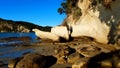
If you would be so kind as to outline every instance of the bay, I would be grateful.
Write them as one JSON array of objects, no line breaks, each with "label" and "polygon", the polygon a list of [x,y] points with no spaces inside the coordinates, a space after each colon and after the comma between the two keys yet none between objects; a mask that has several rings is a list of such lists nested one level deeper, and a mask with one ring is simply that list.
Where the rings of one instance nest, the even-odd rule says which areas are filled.
[{"label": "bay", "polygon": [[[10,32],[2,32],[4,33],[0,33],[0,39],[10,38],[19,37],[30,37],[31,39],[30,40],[32,41],[29,41],[27,47],[26,44],[24,45],[26,46],[21,46],[21,43],[25,43],[27,42],[25,41],[14,41],[16,40],[12,41],[9,41],[9,39],[6,41],[0,41],[0,61],[3,65],[0,66],[0,68],[8,68],[8,64],[11,59],[14,59],[24,55],[24,54],[33,52],[34,51],[34,47],[36,46],[28,45],[32,42],[36,42],[37,41],[36,38],[37,38],[34,32],[26,33],[22,33],[16,32],[18,33]],[[17,44],[15,45],[10,45],[12,44]]]},{"label": "bay", "polygon": [[33,39],[37,38],[36,37],[35,33],[33,32],[26,33],[14,32],[3,32],[1,33],[0,34],[0,38],[4,38],[13,37],[17,37],[28,36],[32,38]]},{"label": "bay", "polygon": [[[25,33],[15,32],[17,33],[13,32],[2,32],[4,33],[0,33],[0,39],[8,38],[19,37],[30,37],[30,41],[32,42],[36,42],[39,41],[35,39],[37,38],[34,32]],[[15,41],[3,41],[5,42],[1,41],[0,42],[0,46],[12,44],[17,44],[15,43],[19,44],[24,42],[19,40],[20,41],[16,40],[13,40]]]}]

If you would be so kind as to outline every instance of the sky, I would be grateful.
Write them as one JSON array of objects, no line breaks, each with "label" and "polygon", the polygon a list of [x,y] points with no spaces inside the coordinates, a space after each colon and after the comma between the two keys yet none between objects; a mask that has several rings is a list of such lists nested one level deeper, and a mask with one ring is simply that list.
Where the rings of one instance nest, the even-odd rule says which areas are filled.
[{"label": "sky", "polygon": [[30,22],[41,26],[56,26],[62,23],[62,22],[66,16],[65,14],[61,15],[57,12],[57,10],[60,6],[60,5],[63,0],[0,0],[0,18],[7,19],[7,20],[20,21]]}]

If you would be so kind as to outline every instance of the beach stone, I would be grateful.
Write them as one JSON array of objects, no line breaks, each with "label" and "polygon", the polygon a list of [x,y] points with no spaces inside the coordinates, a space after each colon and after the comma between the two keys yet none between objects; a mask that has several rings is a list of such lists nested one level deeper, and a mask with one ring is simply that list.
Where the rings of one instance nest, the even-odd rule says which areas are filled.
[{"label": "beach stone", "polygon": [[101,68],[112,68],[113,66],[112,67],[112,62],[109,60],[104,60],[106,61],[102,61],[101,64]]},{"label": "beach stone", "polygon": [[[106,53],[102,53],[93,57],[90,57],[89,61],[88,62],[88,67],[93,68],[115,68],[119,67],[119,63],[120,59],[119,56],[120,58],[120,53],[119,55],[120,51],[119,50],[117,51]],[[93,67],[93,65],[94,65],[94,66]]]},{"label": "beach stone", "polygon": [[17,63],[24,57],[19,57],[21,58],[16,58],[9,61],[8,66],[8,68],[15,68]]},{"label": "beach stone", "polygon": [[88,59],[90,58],[83,58],[75,62],[72,66],[72,68],[87,68]]},{"label": "beach stone", "polygon": [[76,61],[81,59],[82,58],[79,53],[75,53],[77,52],[70,54],[67,59],[67,62],[70,63],[75,63]]},{"label": "beach stone", "polygon": [[58,59],[57,57],[57,62],[58,64],[62,64],[67,63],[67,59],[64,57],[59,57]]},{"label": "beach stone", "polygon": [[20,60],[17,64],[15,68],[44,68],[46,62],[45,57],[46,56],[36,53],[29,53],[31,54],[26,54],[23,59]]},{"label": "beach stone", "polygon": [[119,61],[116,67],[116,68],[120,68],[120,63]]},{"label": "beach stone", "polygon": [[87,44],[85,44],[81,46],[82,45],[80,45],[76,47],[76,51],[85,57],[92,57],[101,53],[100,49],[101,51],[101,48],[99,48],[93,45]]},{"label": "beach stone", "polygon": [[63,45],[56,47],[54,51],[55,51],[56,55],[59,57],[67,56],[75,52],[75,49],[70,47],[71,46],[66,45]]},{"label": "beach stone", "polygon": [[55,55],[54,56],[59,60],[56,62],[61,63],[66,63],[69,55],[75,52],[75,49],[74,49],[67,45],[62,45],[57,47],[56,47],[54,51],[55,51]]}]

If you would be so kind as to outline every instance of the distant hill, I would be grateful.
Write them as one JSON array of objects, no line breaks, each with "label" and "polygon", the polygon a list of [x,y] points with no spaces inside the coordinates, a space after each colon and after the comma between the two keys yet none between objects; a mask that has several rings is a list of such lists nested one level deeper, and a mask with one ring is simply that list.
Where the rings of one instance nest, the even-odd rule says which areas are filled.
[{"label": "distant hill", "polygon": [[31,30],[35,28],[45,31],[50,31],[51,30],[51,26],[45,26],[45,27],[37,25],[32,23],[21,21],[17,21],[7,20],[0,18],[0,32],[29,32],[33,31]]}]

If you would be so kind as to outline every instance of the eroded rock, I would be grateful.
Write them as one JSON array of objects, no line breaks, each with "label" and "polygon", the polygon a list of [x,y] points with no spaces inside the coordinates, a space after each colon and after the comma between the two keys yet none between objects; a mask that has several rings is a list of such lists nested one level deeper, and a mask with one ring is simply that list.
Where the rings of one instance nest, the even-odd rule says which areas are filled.
[{"label": "eroded rock", "polygon": [[92,57],[96,55],[101,53],[101,48],[100,48],[96,46],[91,44],[92,45],[88,44],[84,44],[76,46],[75,47],[75,48],[77,52],[85,57]]},{"label": "eroded rock", "polygon": [[69,40],[69,34],[66,26],[58,26],[51,28],[51,33],[55,34],[67,40]]},{"label": "eroded rock", "polygon": [[45,56],[38,53],[28,53],[30,54],[26,54],[22,57],[11,60],[8,65],[9,68],[49,68],[51,66],[56,63],[57,59],[55,57],[48,55],[50,56]]},{"label": "eroded rock", "polygon": [[53,41],[59,41],[59,36],[55,34],[48,32],[42,31],[38,29],[34,29],[31,31],[34,31],[36,35],[37,36],[41,38],[42,39],[49,39]]},{"label": "eroded rock", "polygon": [[44,68],[46,62],[45,58],[46,57],[40,54],[34,53],[29,53],[31,54],[27,54],[22,58],[15,59],[9,62],[8,67],[11,68]]},{"label": "eroded rock", "polygon": [[74,49],[67,45],[61,45],[63,46],[59,46],[55,48],[55,54],[56,52],[55,56],[58,60],[58,63],[66,63],[69,55],[75,52],[75,49]]},{"label": "eroded rock", "polygon": [[87,68],[87,65],[89,58],[83,58],[75,62],[72,66],[72,68]]}]

